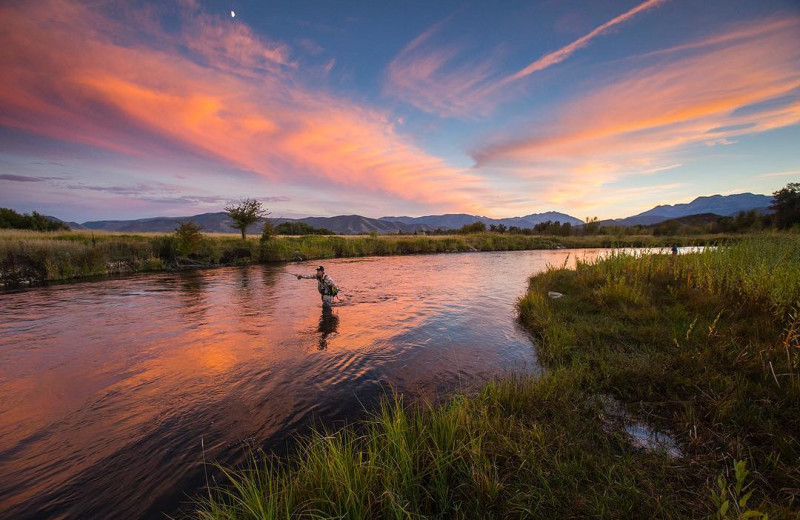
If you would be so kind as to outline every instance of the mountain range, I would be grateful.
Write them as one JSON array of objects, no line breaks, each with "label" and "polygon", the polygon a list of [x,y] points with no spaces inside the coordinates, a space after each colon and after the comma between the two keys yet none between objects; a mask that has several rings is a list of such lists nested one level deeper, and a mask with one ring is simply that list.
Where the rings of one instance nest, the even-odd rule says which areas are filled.
[{"label": "mountain range", "polygon": [[[338,234],[357,234],[375,231],[382,234],[399,232],[408,233],[424,231],[457,229],[479,221],[487,225],[502,225],[509,227],[531,228],[539,223],[549,221],[582,225],[582,221],[567,214],[556,212],[546,212],[511,218],[497,219],[466,214],[451,214],[416,217],[405,216],[370,218],[357,215],[345,215],[330,217],[309,217],[298,219],[275,218],[270,220],[276,225],[286,221],[302,222],[317,228],[326,228]],[[687,204],[661,205],[639,214],[626,218],[600,221],[599,225],[614,225],[623,226],[656,224],[670,219],[700,214],[711,214],[721,216],[731,216],[744,211],[755,210],[761,212],[767,212],[772,201],[772,196],[744,193],[733,195],[716,195],[698,198]],[[202,226],[206,232],[225,233],[238,233],[226,213],[217,212],[184,217],[159,217],[131,220],[115,220],[91,221],[83,223],[65,222],[70,228],[126,232],[172,232],[179,221],[191,220]],[[250,227],[249,232],[256,232],[261,226],[261,222]]]},{"label": "mountain range", "polygon": [[537,224],[548,221],[567,223],[574,225],[580,225],[584,222],[565,213],[549,212],[533,214],[521,217],[516,217],[501,219],[494,219],[486,217],[463,214],[451,214],[414,217],[403,216],[399,217],[382,217],[378,220],[393,222],[400,222],[406,224],[423,226],[429,229],[455,229],[480,221],[487,225],[503,225],[507,227],[516,226],[522,228],[531,228]]},{"label": "mountain range", "polygon": [[715,195],[695,198],[691,203],[668,205],[660,205],[641,213],[627,218],[599,221],[598,224],[602,226],[617,225],[615,226],[652,225],[671,219],[701,214],[712,214],[720,216],[733,216],[739,213],[754,210],[761,213],[768,212],[774,197],[770,196],[747,193],[731,195]]}]

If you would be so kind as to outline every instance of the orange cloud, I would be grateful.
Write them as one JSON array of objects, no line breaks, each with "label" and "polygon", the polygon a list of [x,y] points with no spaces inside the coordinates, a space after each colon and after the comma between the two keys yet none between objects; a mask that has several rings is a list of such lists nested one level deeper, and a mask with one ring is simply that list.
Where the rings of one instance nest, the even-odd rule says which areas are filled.
[{"label": "orange cloud", "polygon": [[[621,179],[636,175],[648,175],[673,169],[686,159],[675,154],[690,154],[692,147],[730,144],[740,137],[800,123],[800,18],[756,22],[698,42],[693,42],[640,57],[639,61],[648,64],[620,76],[612,76],[576,99],[571,99],[556,107],[550,116],[535,122],[535,131],[517,131],[527,137],[486,139],[490,143],[472,152],[478,169],[499,168],[535,189],[548,202],[586,211],[624,201],[626,191],[617,184]],[[672,183],[645,188],[651,193],[676,188]]]},{"label": "orange cloud", "polygon": [[552,120],[543,122],[538,126],[555,130],[521,139],[501,141],[476,151],[473,155],[479,165],[498,163],[524,163],[566,160],[575,161],[595,160],[620,161],[648,158],[652,160],[678,148],[701,143],[714,144],[740,136],[800,123],[800,101],[793,92],[800,87],[800,20],[796,18],[789,23],[761,22],[757,31],[735,32],[744,35],[733,42],[724,38],[711,40],[725,42],[725,46],[713,46],[689,57],[679,56],[668,63],[659,62],[610,81],[561,107]]},{"label": "orange cloud", "polygon": [[[189,1],[179,8],[180,29],[167,33],[161,27],[159,13],[146,10],[128,11],[127,3],[121,5],[124,20],[114,18],[104,4],[85,5],[59,0],[42,0],[22,9],[5,3],[0,10],[4,36],[0,59],[5,84],[0,93],[0,125],[48,137],[93,145],[134,156],[164,158],[178,162],[187,152],[261,174],[268,178],[297,186],[341,186],[368,193],[378,192],[406,200],[440,205],[455,209],[476,209],[471,193],[459,188],[479,189],[480,179],[468,170],[454,168],[420,149],[395,132],[391,118],[384,112],[340,99],[318,88],[307,87],[286,46],[257,37],[247,26],[205,14]],[[135,29],[124,21],[135,19]]]}]

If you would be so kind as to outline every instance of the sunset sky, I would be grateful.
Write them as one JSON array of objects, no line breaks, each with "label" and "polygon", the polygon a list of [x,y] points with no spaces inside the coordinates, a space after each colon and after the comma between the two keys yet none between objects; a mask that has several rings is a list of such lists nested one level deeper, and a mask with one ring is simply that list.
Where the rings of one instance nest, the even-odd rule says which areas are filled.
[{"label": "sunset sky", "polygon": [[800,3],[796,0],[726,0],[358,1],[335,0],[227,1],[184,0],[175,2],[29,0],[0,3],[0,206],[77,221],[189,215],[220,210],[229,202],[246,197],[259,198],[276,217],[325,216],[356,213],[370,217],[464,212],[498,218],[554,210],[584,217],[621,218],[657,205],[687,202],[700,195],[752,192],[768,194],[800,178]]}]

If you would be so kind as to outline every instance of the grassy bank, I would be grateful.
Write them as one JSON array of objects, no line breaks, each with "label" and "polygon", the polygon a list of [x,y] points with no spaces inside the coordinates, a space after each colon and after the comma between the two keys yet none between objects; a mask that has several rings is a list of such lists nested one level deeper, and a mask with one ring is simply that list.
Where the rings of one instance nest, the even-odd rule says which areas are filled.
[{"label": "grassy bank", "polygon": [[[456,397],[444,406],[409,405],[398,400],[385,406],[371,419],[336,432],[321,432],[301,441],[299,453],[287,460],[258,455],[247,469],[226,472],[228,482],[210,491],[193,516],[202,519],[276,518],[556,518],[573,517],[626,518],[758,518],[767,511],[771,518],[797,518],[800,502],[800,388],[798,303],[800,299],[800,236],[786,235],[746,239],[734,246],[688,255],[615,256],[592,265],[580,263],[575,271],[555,269],[532,278],[528,294],[519,303],[522,322],[539,337],[538,354],[548,373],[539,378],[510,376],[487,384],[477,396]],[[630,426],[643,425],[672,436],[678,451],[636,443]],[[550,290],[564,294],[560,299],[547,297]]]},{"label": "grassy bank", "polygon": [[17,284],[70,279],[90,276],[195,267],[227,265],[294,260],[298,256],[306,260],[348,257],[480,251],[498,251],[586,247],[649,247],[666,246],[676,242],[682,245],[696,245],[721,242],[732,238],[718,235],[675,238],[644,236],[619,237],[603,236],[569,237],[550,237],[484,233],[471,235],[433,236],[386,235],[380,236],[319,236],[275,237],[263,242],[254,236],[245,241],[234,235],[204,234],[199,241],[187,245],[173,234],[130,234],[95,232],[41,232],[0,230],[0,284]]}]

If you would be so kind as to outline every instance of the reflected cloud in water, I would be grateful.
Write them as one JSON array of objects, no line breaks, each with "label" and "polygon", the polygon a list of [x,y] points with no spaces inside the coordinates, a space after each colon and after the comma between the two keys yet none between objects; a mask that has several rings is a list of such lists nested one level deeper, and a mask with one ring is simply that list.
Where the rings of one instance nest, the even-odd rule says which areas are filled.
[{"label": "reflected cloud in water", "polygon": [[389,386],[403,393],[434,395],[476,384],[508,369],[537,371],[535,348],[527,334],[516,325],[515,300],[524,292],[528,276],[549,264],[561,265],[569,250],[332,260],[325,267],[343,290],[332,311],[320,311],[319,294],[290,273],[313,271],[314,264],[270,265],[161,274],[51,287],[0,295],[0,516],[18,518],[56,517],[67,518],[108,517],[127,510],[131,517],[156,517],[161,510],[173,511],[182,499],[203,485],[201,437],[207,458],[229,465],[242,461],[246,454],[244,443],[271,450],[318,420],[324,424],[363,414],[363,406],[374,406]]}]

